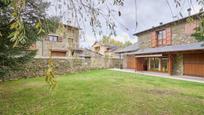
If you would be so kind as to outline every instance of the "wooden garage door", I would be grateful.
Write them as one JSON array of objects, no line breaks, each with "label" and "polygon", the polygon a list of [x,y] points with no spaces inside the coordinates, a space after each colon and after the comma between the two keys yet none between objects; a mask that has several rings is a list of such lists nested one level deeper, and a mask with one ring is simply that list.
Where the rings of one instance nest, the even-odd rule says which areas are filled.
[{"label": "wooden garage door", "polygon": [[136,68],[135,65],[136,67],[135,60],[135,56],[134,55],[132,56],[127,56],[127,68],[130,69],[135,69]]},{"label": "wooden garage door", "polygon": [[204,77],[204,54],[186,54],[188,55],[184,55],[184,75],[200,76]]},{"label": "wooden garage door", "polygon": [[62,51],[51,51],[51,56],[58,57],[65,57],[66,56],[66,52]]}]

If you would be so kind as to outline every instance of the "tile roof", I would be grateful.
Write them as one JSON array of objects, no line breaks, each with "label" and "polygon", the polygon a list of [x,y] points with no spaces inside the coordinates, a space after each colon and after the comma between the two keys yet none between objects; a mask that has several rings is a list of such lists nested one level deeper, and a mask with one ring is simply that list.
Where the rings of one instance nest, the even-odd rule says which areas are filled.
[{"label": "tile roof", "polygon": [[165,23],[165,24],[158,25],[158,26],[143,30],[143,31],[138,32],[134,34],[133,35],[137,36],[143,33],[148,32],[161,27],[164,27],[168,25],[179,23],[183,21],[185,21],[183,22],[187,21],[188,18],[195,18],[195,19],[201,16],[203,16],[204,12],[200,12],[195,14],[194,14],[190,16],[184,17],[180,19]]},{"label": "tile roof", "polygon": [[139,46],[140,44],[141,43],[137,42],[135,44],[128,46],[118,51],[115,52],[118,53],[122,53],[129,52],[133,52],[139,50]]},{"label": "tile roof", "polygon": [[179,45],[168,46],[153,48],[149,48],[141,49],[137,51],[130,53],[127,54],[149,54],[160,53],[171,52],[175,52],[188,51],[203,50],[204,50],[204,42],[198,42],[196,43],[187,44]]}]

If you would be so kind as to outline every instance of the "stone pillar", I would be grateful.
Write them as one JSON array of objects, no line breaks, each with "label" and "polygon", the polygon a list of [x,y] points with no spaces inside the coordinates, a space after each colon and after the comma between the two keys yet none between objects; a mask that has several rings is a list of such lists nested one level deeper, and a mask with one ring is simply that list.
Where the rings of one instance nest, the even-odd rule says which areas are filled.
[{"label": "stone pillar", "polygon": [[173,67],[174,65],[174,70],[173,74],[182,76],[183,74],[183,54],[177,54],[174,59],[174,63]]}]

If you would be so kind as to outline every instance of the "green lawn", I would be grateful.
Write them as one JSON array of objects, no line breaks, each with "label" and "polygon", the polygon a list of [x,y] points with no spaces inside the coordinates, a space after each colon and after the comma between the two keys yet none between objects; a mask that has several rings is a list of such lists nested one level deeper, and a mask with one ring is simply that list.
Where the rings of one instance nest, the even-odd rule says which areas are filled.
[{"label": "green lawn", "polygon": [[57,114],[76,115],[136,115],[134,114],[143,115],[183,115],[181,114],[190,115],[204,115],[204,84],[167,79],[140,75],[136,74],[119,72],[106,70],[94,70],[92,71],[73,74],[68,74],[58,77],[57,78],[58,84],[56,88],[53,92],[49,92],[48,87],[43,78],[24,79],[17,81],[11,81],[0,84],[0,114],[7,115],[26,114],[59,115]]}]

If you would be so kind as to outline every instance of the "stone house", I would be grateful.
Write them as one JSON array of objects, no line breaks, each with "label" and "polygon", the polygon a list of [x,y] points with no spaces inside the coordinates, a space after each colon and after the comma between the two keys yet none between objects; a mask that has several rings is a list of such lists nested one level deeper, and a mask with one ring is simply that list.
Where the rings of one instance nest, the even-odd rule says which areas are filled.
[{"label": "stone house", "polygon": [[81,57],[79,58],[85,59],[98,58],[103,58],[104,56],[102,54],[95,52],[90,49],[84,48],[85,49],[77,50],[79,51],[75,53],[76,58],[77,57]]},{"label": "stone house", "polygon": [[[137,71],[148,71],[168,73],[170,75],[177,75],[204,76],[204,43],[196,40],[192,35],[195,31],[195,28],[198,27],[199,21],[196,17],[202,14],[200,13],[188,17],[171,22],[164,24],[160,24],[159,26],[155,27],[133,34],[138,37],[138,43],[132,45],[118,52],[124,56],[123,64],[123,68],[133,69]],[[188,22],[189,18],[193,18],[193,21],[189,21]]]},{"label": "stone house", "polygon": [[91,50],[102,55],[106,57],[113,58],[120,58],[118,54],[116,53],[115,52],[120,49],[119,47],[112,45],[106,45],[99,42],[95,42],[91,47]]},{"label": "stone house", "polygon": [[56,32],[57,33],[51,33],[49,34],[44,38],[37,42],[31,46],[37,50],[36,58],[48,58],[50,55],[55,58],[68,58],[73,56],[75,51],[75,50],[79,48],[79,28],[67,25],[62,25],[64,26],[63,28],[65,29],[62,29],[62,27],[57,29]]}]

